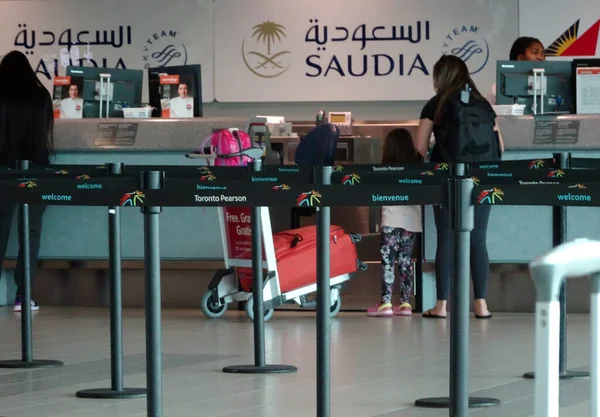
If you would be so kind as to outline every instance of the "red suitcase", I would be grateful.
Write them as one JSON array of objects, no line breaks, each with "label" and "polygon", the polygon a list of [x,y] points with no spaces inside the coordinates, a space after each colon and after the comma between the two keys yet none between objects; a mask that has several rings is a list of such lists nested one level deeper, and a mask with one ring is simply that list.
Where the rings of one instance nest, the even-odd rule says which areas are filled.
[{"label": "red suitcase", "polygon": [[[273,236],[281,294],[316,283],[316,249],[317,245],[316,238],[317,231],[315,226],[308,226],[276,233]],[[358,271],[359,262],[355,243],[355,239],[340,226],[330,225],[330,278]],[[250,269],[238,268],[241,290],[248,292],[252,292],[252,278]]]}]

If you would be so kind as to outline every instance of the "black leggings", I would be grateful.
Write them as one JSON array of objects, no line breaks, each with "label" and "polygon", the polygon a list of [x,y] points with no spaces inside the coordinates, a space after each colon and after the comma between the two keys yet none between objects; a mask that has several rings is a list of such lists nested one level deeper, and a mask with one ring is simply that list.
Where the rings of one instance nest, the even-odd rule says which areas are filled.
[{"label": "black leggings", "polygon": [[[33,282],[38,259],[40,244],[43,215],[47,206],[33,205],[29,205],[30,246],[31,287],[33,289]],[[0,270],[6,256],[7,246],[16,205],[0,205]],[[23,292],[22,255],[19,250],[17,265],[14,274],[14,280],[17,286],[17,296],[22,296]]]},{"label": "black leggings", "polygon": [[[470,263],[474,294],[474,299],[481,299],[486,298],[489,278],[489,261],[486,241],[488,222],[491,209],[491,205],[482,205],[474,207],[474,229],[471,233],[470,250]],[[434,207],[434,215],[437,232],[437,245],[435,265],[437,294],[437,300],[447,300],[450,288],[450,281],[453,271],[453,264],[452,251],[453,239],[450,229],[449,209],[445,207]]]}]

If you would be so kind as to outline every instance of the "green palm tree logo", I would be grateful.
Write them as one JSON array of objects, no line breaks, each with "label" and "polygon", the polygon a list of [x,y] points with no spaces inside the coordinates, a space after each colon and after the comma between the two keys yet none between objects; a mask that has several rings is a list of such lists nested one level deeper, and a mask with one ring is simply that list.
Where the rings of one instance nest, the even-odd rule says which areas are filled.
[{"label": "green palm tree logo", "polygon": [[272,52],[272,48],[278,43],[281,43],[286,38],[285,27],[278,23],[270,21],[265,21],[252,28],[252,33],[250,37],[259,47],[266,47],[266,51],[252,50],[246,50],[246,38],[242,44],[242,57],[247,68],[254,74],[263,78],[274,78],[281,75],[289,69],[290,65],[285,59],[292,52],[284,50],[277,52]]}]

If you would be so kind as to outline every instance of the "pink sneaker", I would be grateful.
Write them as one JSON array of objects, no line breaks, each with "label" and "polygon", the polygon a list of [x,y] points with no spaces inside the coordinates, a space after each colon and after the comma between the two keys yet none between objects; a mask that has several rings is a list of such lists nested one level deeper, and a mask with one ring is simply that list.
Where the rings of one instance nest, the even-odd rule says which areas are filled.
[{"label": "pink sneaker", "polygon": [[408,303],[403,303],[392,309],[395,316],[411,316],[412,314],[412,308],[410,304]]},{"label": "pink sneaker", "polygon": [[394,314],[391,303],[388,303],[384,304],[380,304],[374,307],[368,308],[367,313],[368,317],[390,317],[394,315]]}]

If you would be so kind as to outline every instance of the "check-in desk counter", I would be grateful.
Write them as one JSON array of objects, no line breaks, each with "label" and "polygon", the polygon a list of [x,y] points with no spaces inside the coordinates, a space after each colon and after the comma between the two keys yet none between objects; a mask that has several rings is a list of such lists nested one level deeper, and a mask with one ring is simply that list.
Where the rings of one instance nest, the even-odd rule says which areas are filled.
[{"label": "check-in desk counter", "polygon": [[[215,129],[232,127],[245,128],[247,118],[202,118],[190,120],[58,120],[55,127],[56,164],[101,164],[112,162],[140,165],[197,165],[198,161],[185,158],[184,154],[194,149]],[[160,217],[160,248],[162,260],[176,263],[177,274],[165,276],[165,305],[195,306],[215,269],[221,265],[223,255],[216,208],[165,207]],[[504,159],[550,158],[553,152],[570,151],[574,157],[600,157],[600,116],[568,116],[548,121],[524,117],[501,117],[499,121],[506,147]],[[40,256],[41,260],[105,261],[108,255],[107,209],[95,207],[51,207],[45,214]],[[491,262],[495,264],[524,264],[552,246],[552,209],[548,207],[493,207],[488,232],[488,244]],[[393,128],[404,127],[414,134],[419,121],[398,121],[354,122],[354,137],[340,139],[338,163],[378,164],[381,159],[382,140]],[[83,289],[71,290],[68,297],[64,297],[66,281],[76,281],[85,272],[61,271],[58,282],[42,279],[48,272],[40,271],[36,290],[38,299],[46,303],[69,304],[74,300],[92,306],[106,301],[106,272],[99,282]],[[532,309],[534,290],[525,270],[518,274],[498,272],[490,284],[490,304],[495,310],[516,311]],[[363,261],[377,261],[379,248],[378,228],[379,209],[359,208],[332,208],[332,221],[350,231],[366,235],[358,250]],[[143,260],[143,219],[138,209],[123,209],[121,216],[122,255],[126,262]],[[380,268],[374,263],[367,272],[359,274],[355,281],[366,283],[361,288],[352,283],[345,296],[344,307],[364,308],[373,303],[379,291]],[[600,238],[600,211],[595,208],[568,208],[568,238],[584,237]],[[429,266],[435,259],[436,237],[431,207],[426,207],[424,220],[423,255]],[[299,139],[291,137],[272,137],[272,148],[279,152],[284,163],[293,163],[293,154]],[[288,209],[275,209],[272,215],[273,231],[289,228],[291,215]],[[142,305],[143,298],[136,285],[129,293],[125,289],[126,305]],[[17,227],[13,227],[8,256],[14,259],[17,253]],[[294,124],[293,130],[301,135],[307,132],[314,124],[299,122]],[[193,263],[196,269],[206,269],[205,273],[180,271]],[[587,297],[571,298],[587,307]],[[102,287],[103,301],[97,301],[98,285]],[[143,284],[143,277],[138,270],[138,285]],[[45,292],[52,293],[51,300],[44,300]],[[314,218],[304,218],[303,223],[314,223]],[[89,296],[81,298],[81,293],[86,291]]]},{"label": "check-in desk counter", "polygon": [[[56,120],[55,132],[56,164],[84,164],[99,165],[112,162],[121,162],[127,165],[197,165],[205,162],[186,158],[185,154],[198,148],[202,141],[216,129],[236,127],[242,129],[247,125],[247,118],[199,118],[187,120],[170,120],[152,119],[148,120],[114,119]],[[99,260],[108,257],[107,220],[107,209],[97,207],[49,206],[45,215],[40,254],[40,259],[81,260]],[[222,260],[223,252],[216,208],[165,207],[161,215],[160,224],[160,250],[162,259],[182,261]],[[122,238],[122,255],[125,260],[143,260],[143,224],[139,209],[123,209],[121,216]],[[339,148],[339,163],[369,163],[368,155],[373,152],[378,159],[379,140],[374,138],[341,138]],[[293,154],[300,139],[296,137],[272,137],[273,149],[279,150],[284,163],[293,163]],[[274,231],[282,230],[290,227],[290,210],[277,210],[273,214]],[[13,227],[8,254],[10,259],[17,256],[17,227]],[[362,143],[376,144],[371,152]]]}]

